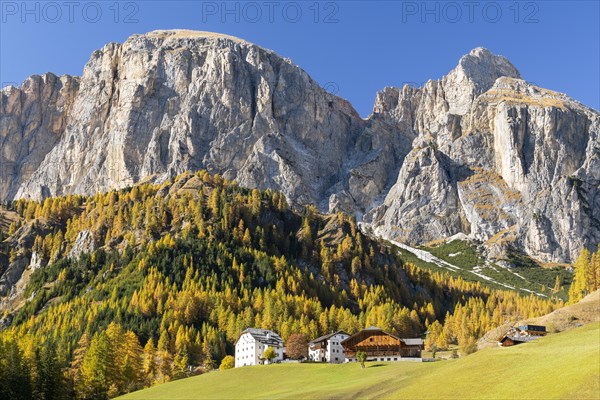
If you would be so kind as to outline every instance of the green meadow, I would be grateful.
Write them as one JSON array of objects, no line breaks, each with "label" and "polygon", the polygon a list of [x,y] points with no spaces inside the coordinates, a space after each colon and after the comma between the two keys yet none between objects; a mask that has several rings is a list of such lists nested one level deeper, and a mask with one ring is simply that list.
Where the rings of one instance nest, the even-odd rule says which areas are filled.
[{"label": "green meadow", "polygon": [[489,348],[460,359],[422,363],[409,362],[389,363],[367,363],[365,370],[355,363],[339,365],[309,364],[284,364],[248,367],[210,373],[161,385],[124,396],[120,399],[280,399],[341,399],[364,398],[421,399],[600,399],[600,322],[564,332],[547,336],[536,341],[509,348]]}]

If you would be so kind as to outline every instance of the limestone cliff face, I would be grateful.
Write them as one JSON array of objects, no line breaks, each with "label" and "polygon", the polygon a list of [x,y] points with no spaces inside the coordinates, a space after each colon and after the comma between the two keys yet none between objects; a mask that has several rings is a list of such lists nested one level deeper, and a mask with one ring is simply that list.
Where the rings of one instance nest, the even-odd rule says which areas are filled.
[{"label": "limestone cliff face", "polygon": [[282,190],[294,204],[315,204],[323,211],[343,210],[363,217],[383,236],[417,244],[463,232],[488,243],[490,250],[499,257],[511,245],[545,261],[572,261],[582,246],[600,242],[600,154],[598,113],[560,94],[539,88],[522,81],[516,68],[507,60],[479,47],[462,58],[454,70],[439,81],[430,81],[422,87],[387,88],[378,94],[372,116],[362,120],[348,102],[325,91],[301,69],[269,50],[229,36],[191,31],[159,31],[134,36],[122,44],[112,43],[93,53],[80,78],[48,74],[29,78],[21,88],[2,88],[0,100],[0,200],[28,197],[39,198],[70,193],[88,194],[130,185],[143,180],[160,181],[187,170],[205,169],[236,180],[244,186]]},{"label": "limestone cliff face", "polygon": [[20,88],[11,87],[3,88],[0,94],[0,200],[13,199],[18,191],[21,184],[28,181],[39,168],[46,155],[59,143],[66,128],[73,109],[75,99],[79,86],[79,78],[67,76],[59,77],[52,74],[46,74],[42,76],[33,76],[27,79]]},{"label": "limestone cliff face", "polygon": [[[31,134],[30,111],[10,104],[23,102],[23,97],[37,104],[37,122],[42,125],[35,133],[37,148],[21,143],[24,148],[17,152],[3,146],[3,151],[22,168],[31,165],[31,172],[23,176],[8,173],[1,183],[12,188],[1,196],[5,199],[24,197],[40,198],[70,193],[90,193],[126,186],[147,178],[159,181],[184,171],[204,168],[246,186],[283,190],[292,201],[305,204],[313,203],[328,210],[331,196],[332,206],[364,211],[394,180],[402,158],[410,149],[411,138],[405,140],[392,126],[362,120],[348,102],[326,92],[301,69],[274,53],[236,38],[203,32],[157,31],[132,37],[122,44],[110,44],[93,54],[77,84],[61,91],[58,78],[47,76],[47,94],[40,89],[6,89],[1,93],[8,105],[2,109],[2,136],[7,143],[20,144],[20,138]],[[59,82],[69,82],[75,78],[63,77]]]},{"label": "limestone cliff face", "polygon": [[421,243],[462,232],[486,243],[492,256],[501,257],[508,247],[520,249],[545,262],[573,261],[583,246],[592,246],[600,241],[599,114],[561,94],[534,86],[520,79],[518,71],[504,58],[492,55],[485,49],[476,49],[462,59],[458,67],[440,81],[430,81],[421,88],[387,88],[378,95],[374,111],[381,118],[395,122],[402,130],[409,130],[417,135],[413,149],[404,160],[397,183],[391,189],[382,205],[369,213],[367,217],[382,236],[412,243]]}]

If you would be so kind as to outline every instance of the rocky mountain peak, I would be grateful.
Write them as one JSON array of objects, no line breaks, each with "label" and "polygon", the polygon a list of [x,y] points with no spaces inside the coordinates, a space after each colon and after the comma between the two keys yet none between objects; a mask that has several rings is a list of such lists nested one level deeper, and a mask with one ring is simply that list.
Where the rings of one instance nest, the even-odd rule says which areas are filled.
[{"label": "rocky mountain peak", "polygon": [[[346,204],[345,209],[364,208],[395,178],[396,164],[409,150],[410,142],[404,141],[384,125],[374,127],[364,121],[347,101],[327,92],[304,71],[276,53],[234,37],[215,33],[177,30],[134,35],[121,44],[111,43],[93,53],[80,79],[66,91],[64,85],[53,85],[46,90],[57,97],[49,102],[39,95],[45,91],[20,89],[13,95],[17,104],[34,103],[40,112],[35,114],[23,109],[5,109],[0,119],[0,137],[8,136],[11,148],[5,145],[0,180],[2,200],[22,197],[41,198],[70,193],[91,193],[127,186],[148,178],[161,181],[187,170],[203,168],[236,180],[244,186],[283,190],[294,202],[318,204],[325,211],[333,204]],[[28,119],[44,122],[43,113],[64,115],[63,120],[48,127],[30,123]],[[54,136],[46,133],[53,127]],[[382,150],[389,147],[393,153]]]},{"label": "rocky mountain peak", "polygon": [[442,80],[449,108],[451,114],[465,115],[472,102],[476,97],[490,89],[498,78],[503,77],[520,78],[520,73],[507,58],[492,53],[488,50],[481,47],[473,49],[469,54],[463,56],[456,67],[446,76]]},{"label": "rocky mountain peak", "polygon": [[487,49],[482,47],[474,48],[469,54],[462,56],[456,68],[450,74],[456,73],[458,69],[479,89],[481,93],[489,89],[499,77],[521,78],[520,74],[516,67],[505,57],[501,55],[496,55],[492,53]]},{"label": "rocky mountain peak", "polygon": [[507,58],[492,53],[486,48],[478,47],[461,57],[457,66],[439,81],[431,80],[420,88],[416,88],[406,85],[402,88],[387,87],[377,94],[373,114],[386,114],[397,122],[406,121],[409,113],[404,109],[408,105],[409,99],[415,99],[415,93],[418,93],[418,97],[430,99],[438,110],[437,114],[447,112],[454,115],[464,115],[478,96],[492,88],[497,79],[505,77],[509,78],[520,79],[520,73]]},{"label": "rocky mountain peak", "polygon": [[461,57],[458,66],[463,68],[465,71],[473,77],[489,75],[506,76],[517,78],[520,78],[520,73],[512,63],[505,56],[493,54],[490,50],[483,47],[478,47]]},{"label": "rocky mountain peak", "polygon": [[159,182],[189,170],[205,169],[236,181],[244,187],[281,190],[292,204],[315,204],[323,211],[344,211],[363,218],[387,238],[418,244],[462,233],[484,242],[503,232],[515,240],[499,247],[513,246],[545,261],[571,261],[583,246],[593,246],[600,241],[600,157],[600,118],[597,112],[576,103],[564,95],[522,81],[517,69],[505,58],[480,47],[463,56],[456,67],[440,80],[431,80],[421,87],[386,88],[378,94],[372,117],[363,120],[349,102],[327,92],[303,70],[272,51],[231,36],[208,32],[173,30],[134,35],[121,44],[112,42],[92,54],[81,77],[33,76],[19,88],[5,88],[0,94],[0,200],[47,197],[73,193],[91,194],[147,181]]},{"label": "rocky mountain peak", "polygon": [[[495,55],[485,48],[477,48],[461,58],[457,66],[440,81],[429,81],[421,87],[386,88],[378,93],[374,109],[374,118],[383,119],[407,134],[415,135],[411,152],[405,157],[396,183],[389,191],[381,206],[374,209],[365,216],[379,234],[402,242],[417,244],[463,232],[488,244],[493,257],[502,258],[507,248],[519,248],[539,259],[548,262],[573,260],[583,246],[593,247],[600,239],[600,210],[597,206],[599,177],[598,148],[599,114],[563,94],[531,84],[522,79],[517,69],[504,57]],[[491,240],[500,233],[513,239],[498,241]],[[572,235],[572,229],[586,231],[586,235]]]}]

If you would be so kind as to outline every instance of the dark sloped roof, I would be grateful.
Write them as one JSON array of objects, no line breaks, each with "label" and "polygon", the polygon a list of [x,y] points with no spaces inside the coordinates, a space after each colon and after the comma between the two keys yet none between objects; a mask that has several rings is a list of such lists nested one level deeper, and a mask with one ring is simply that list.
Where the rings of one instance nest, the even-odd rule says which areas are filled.
[{"label": "dark sloped roof", "polygon": [[520,331],[521,330],[528,330],[535,331],[544,332],[546,331],[546,327],[545,326],[537,325],[525,324],[527,325],[519,326]]},{"label": "dark sloped roof", "polygon": [[356,334],[366,331],[375,332],[381,332],[396,339],[401,340],[403,340],[394,335],[389,333],[378,327],[374,326],[368,326],[370,327],[366,328]]},{"label": "dark sloped roof", "polygon": [[378,327],[374,326],[370,326],[364,329],[365,330],[369,330],[382,331],[382,329]]},{"label": "dark sloped roof", "polygon": [[516,342],[523,342],[523,343],[538,339],[540,337],[536,336],[520,336],[506,335],[499,341],[502,342],[506,340],[506,339],[510,339]]},{"label": "dark sloped roof", "polygon": [[283,347],[284,344],[282,338],[276,333],[270,330],[254,328],[246,328],[240,336],[248,332],[255,340],[259,342],[270,346],[274,346]]},{"label": "dark sloped roof", "polygon": [[403,338],[401,339],[406,345],[413,346],[420,346],[424,344],[424,340],[420,338]]},{"label": "dark sloped roof", "polygon": [[338,334],[345,334],[349,336],[350,336],[347,332],[343,331],[338,331],[325,335],[324,335],[315,339],[310,342],[309,343],[309,344],[313,344],[327,340],[332,337]]}]

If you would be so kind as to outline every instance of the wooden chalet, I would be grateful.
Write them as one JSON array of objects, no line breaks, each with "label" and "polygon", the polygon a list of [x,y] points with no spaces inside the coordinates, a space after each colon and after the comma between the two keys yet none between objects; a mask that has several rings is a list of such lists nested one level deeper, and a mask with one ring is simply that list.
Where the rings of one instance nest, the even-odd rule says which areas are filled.
[{"label": "wooden chalet", "polygon": [[369,361],[398,361],[402,358],[421,358],[421,352],[424,348],[424,344],[423,340],[419,338],[411,339],[403,339],[386,332],[379,328],[375,327],[370,327],[353,335],[341,342],[344,348],[347,361],[355,361],[357,352],[361,351],[365,352]]}]

